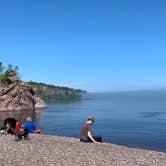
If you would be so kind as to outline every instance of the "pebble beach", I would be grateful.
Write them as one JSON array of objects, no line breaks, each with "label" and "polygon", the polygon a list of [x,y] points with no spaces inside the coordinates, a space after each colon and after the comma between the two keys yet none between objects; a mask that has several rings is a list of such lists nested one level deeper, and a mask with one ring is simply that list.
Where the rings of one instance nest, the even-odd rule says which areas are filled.
[{"label": "pebble beach", "polygon": [[78,140],[80,139],[73,138],[54,136],[45,135],[39,134],[41,135],[36,135],[32,134],[29,141],[25,140],[15,141],[14,136],[8,135],[0,135],[0,166],[89,166],[149,166],[166,166],[166,153],[146,150],[125,147],[108,143],[97,144],[89,143],[83,143]]}]

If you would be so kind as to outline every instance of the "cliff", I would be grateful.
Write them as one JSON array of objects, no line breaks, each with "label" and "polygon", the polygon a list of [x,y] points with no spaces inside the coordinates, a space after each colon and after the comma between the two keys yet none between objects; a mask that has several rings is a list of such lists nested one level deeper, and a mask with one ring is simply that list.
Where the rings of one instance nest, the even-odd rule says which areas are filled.
[{"label": "cliff", "polygon": [[43,83],[30,82],[26,83],[20,80],[18,72],[18,66],[13,67],[12,65],[8,65],[8,66],[5,70],[5,68],[0,60],[0,111],[5,110],[19,110],[26,109],[41,108],[46,107],[44,100],[47,101],[67,100],[71,100],[80,99],[84,91],[78,89],[78,90],[70,88],[64,87],[60,87],[52,85],[43,84]]},{"label": "cliff", "polygon": [[12,82],[9,84],[0,84],[0,111],[9,110],[17,110],[26,109],[41,108],[46,107],[45,101],[41,99],[38,94],[36,89],[32,88],[34,87],[22,81],[17,81],[19,80]]},{"label": "cliff", "polygon": [[76,100],[81,99],[82,95],[87,92],[79,89],[76,89],[65,87],[56,86],[42,83],[38,83],[34,82],[30,81],[32,82],[28,82],[28,84],[33,86],[36,89],[38,89],[38,92],[41,97],[46,101],[57,101],[61,100],[59,101],[70,100]]}]

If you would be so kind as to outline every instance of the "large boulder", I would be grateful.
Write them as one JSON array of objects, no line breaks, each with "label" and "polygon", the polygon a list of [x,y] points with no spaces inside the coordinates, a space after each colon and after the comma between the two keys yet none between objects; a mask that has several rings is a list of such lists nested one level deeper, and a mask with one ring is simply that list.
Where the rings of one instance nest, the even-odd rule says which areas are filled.
[{"label": "large boulder", "polygon": [[43,108],[47,107],[46,103],[43,101],[45,100],[43,100],[39,97],[35,97],[35,103],[34,107],[37,108]]},{"label": "large boulder", "polygon": [[0,91],[0,111],[9,110],[13,110],[28,109],[32,109],[37,107],[38,108],[42,108],[46,107],[46,105],[44,101],[39,97],[36,89],[34,90],[33,86],[30,85],[20,81],[21,82],[16,82],[9,85],[3,86],[1,84]]}]

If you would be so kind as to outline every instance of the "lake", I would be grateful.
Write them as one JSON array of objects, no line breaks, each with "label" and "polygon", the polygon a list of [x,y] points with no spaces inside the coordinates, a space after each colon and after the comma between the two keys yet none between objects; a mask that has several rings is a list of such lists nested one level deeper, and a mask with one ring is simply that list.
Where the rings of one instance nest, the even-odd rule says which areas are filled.
[{"label": "lake", "polygon": [[49,104],[47,108],[43,110],[29,111],[12,112],[4,113],[0,113],[1,121],[6,117],[14,117],[24,122],[27,116],[32,116],[38,128],[40,128],[43,134],[56,135],[63,136],[76,137],[80,137],[80,129],[82,125],[87,119],[89,116],[93,115],[95,118],[95,122],[92,129],[94,135],[102,135],[103,141],[126,146],[133,147],[148,149],[166,152],[166,91],[139,91],[135,92],[129,92],[107,93],[89,93],[83,97],[81,101],[51,104]]}]

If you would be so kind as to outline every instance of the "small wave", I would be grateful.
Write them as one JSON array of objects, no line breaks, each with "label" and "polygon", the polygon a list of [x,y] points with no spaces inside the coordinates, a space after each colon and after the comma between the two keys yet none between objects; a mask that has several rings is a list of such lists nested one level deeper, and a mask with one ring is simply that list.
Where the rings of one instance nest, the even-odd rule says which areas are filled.
[{"label": "small wave", "polygon": [[156,118],[160,120],[165,120],[166,118],[166,112],[146,112],[142,113],[144,115],[141,115],[145,118]]}]

